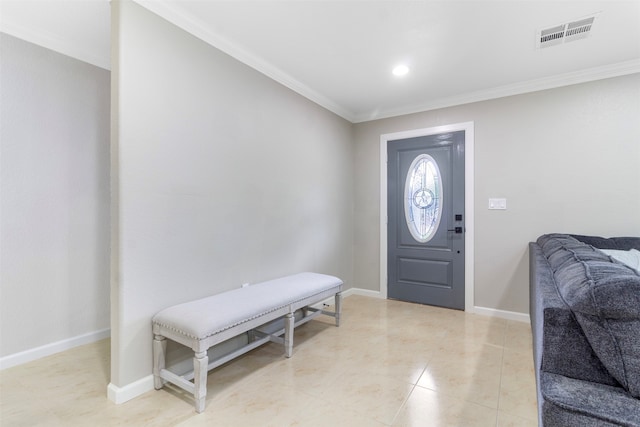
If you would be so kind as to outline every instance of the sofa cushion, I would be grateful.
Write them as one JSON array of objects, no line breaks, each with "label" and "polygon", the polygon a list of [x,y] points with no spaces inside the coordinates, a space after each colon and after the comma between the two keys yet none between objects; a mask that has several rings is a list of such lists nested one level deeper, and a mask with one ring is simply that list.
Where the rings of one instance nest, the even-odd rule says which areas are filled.
[{"label": "sofa cushion", "polygon": [[619,386],[619,382],[611,375],[594,351],[573,314],[565,308],[547,307],[544,311],[544,326],[542,342],[544,354],[539,365],[543,372],[558,374],[571,378],[590,382],[615,386]]},{"label": "sofa cushion", "polygon": [[541,247],[545,256],[548,258],[553,254],[559,251],[564,253],[568,249],[578,249],[588,247],[587,245],[570,236],[563,234],[548,234],[540,237],[537,241]]},{"label": "sofa cushion", "polygon": [[566,250],[559,250],[550,255],[548,259],[549,263],[554,271],[556,271],[564,266],[575,264],[576,257],[583,261],[600,261],[608,263],[610,262],[610,258],[603,252],[592,247],[581,244],[583,246],[575,248],[567,247]]},{"label": "sofa cushion", "polygon": [[542,425],[549,426],[603,427],[608,426],[640,426],[640,400],[632,398],[622,388],[569,378],[564,376],[542,372],[541,377],[541,391],[544,398],[542,413]]},{"label": "sofa cushion", "polygon": [[[576,244],[577,240],[567,235],[554,235],[551,239],[553,243],[542,240],[543,251],[547,257],[555,259],[552,267],[556,284],[560,295],[570,308],[597,356],[612,376],[634,397],[640,397],[640,275],[630,268],[621,264],[613,262],[605,254],[584,243]],[[550,253],[546,253],[545,247]]]}]

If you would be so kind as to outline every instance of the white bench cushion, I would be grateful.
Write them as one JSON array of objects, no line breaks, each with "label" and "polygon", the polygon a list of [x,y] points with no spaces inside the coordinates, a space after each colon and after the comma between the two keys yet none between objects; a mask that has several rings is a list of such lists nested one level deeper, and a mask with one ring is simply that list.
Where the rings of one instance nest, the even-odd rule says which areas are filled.
[{"label": "white bench cushion", "polygon": [[173,306],[161,311],[153,317],[153,323],[197,340],[201,340],[274,311],[324,292],[335,287],[340,287],[343,283],[339,278],[322,274],[306,272],[256,284],[226,292],[202,299]]}]

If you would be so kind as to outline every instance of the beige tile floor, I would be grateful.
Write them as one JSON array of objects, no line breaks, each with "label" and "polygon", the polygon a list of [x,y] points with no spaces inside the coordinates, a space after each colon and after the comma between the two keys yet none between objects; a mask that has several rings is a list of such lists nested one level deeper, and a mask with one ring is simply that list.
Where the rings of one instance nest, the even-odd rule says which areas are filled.
[{"label": "beige tile floor", "polygon": [[345,298],[342,327],[336,328],[330,318],[319,318],[295,330],[294,357],[285,359],[281,345],[268,344],[209,373],[206,412],[195,414],[191,399],[178,389],[166,386],[162,391],[151,391],[122,405],[115,405],[105,398],[109,377],[109,340],[77,348],[0,372],[0,423],[1,427],[20,426],[347,426],[537,426],[530,326],[528,324],[487,317],[433,307],[357,296]]}]

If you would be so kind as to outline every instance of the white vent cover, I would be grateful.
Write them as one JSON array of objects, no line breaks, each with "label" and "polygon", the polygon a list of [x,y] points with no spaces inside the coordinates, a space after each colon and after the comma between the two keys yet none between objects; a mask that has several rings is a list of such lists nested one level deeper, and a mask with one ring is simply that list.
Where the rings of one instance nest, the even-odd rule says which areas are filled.
[{"label": "white vent cover", "polygon": [[585,38],[589,36],[596,16],[595,15],[586,18],[540,30],[537,39],[537,46],[540,48],[544,48],[576,40]]}]

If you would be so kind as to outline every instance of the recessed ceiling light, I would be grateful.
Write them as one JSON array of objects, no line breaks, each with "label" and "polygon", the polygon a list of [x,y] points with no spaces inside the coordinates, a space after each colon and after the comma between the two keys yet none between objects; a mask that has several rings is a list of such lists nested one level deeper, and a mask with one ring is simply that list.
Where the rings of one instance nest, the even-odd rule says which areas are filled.
[{"label": "recessed ceiling light", "polygon": [[395,67],[392,72],[395,76],[403,76],[409,73],[409,68],[405,65],[399,65]]}]

